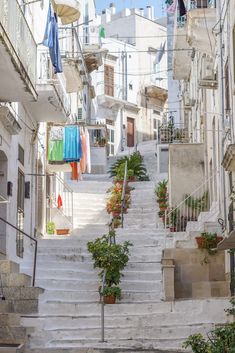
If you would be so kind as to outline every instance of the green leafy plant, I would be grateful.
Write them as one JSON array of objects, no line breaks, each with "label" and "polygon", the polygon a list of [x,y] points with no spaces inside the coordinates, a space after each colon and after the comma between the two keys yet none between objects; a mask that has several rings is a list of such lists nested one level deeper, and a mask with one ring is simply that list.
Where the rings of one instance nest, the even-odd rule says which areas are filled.
[{"label": "green leafy plant", "polygon": [[118,169],[122,164],[124,169],[125,169],[125,164],[127,160],[127,166],[128,170],[132,170],[133,172],[133,176],[135,176],[137,180],[141,181],[145,180],[149,180],[149,178],[147,174],[147,171],[144,165],[143,158],[139,152],[135,152],[129,156],[124,156],[118,159],[117,160],[111,167],[109,171],[110,175],[110,177],[116,177],[117,175]]},{"label": "green leafy plant", "polygon": [[54,222],[47,222],[46,228],[47,230],[47,234],[55,234],[56,226]]},{"label": "green leafy plant", "polygon": [[94,268],[98,268],[102,270],[98,273],[101,280],[105,271],[106,273],[106,286],[110,287],[115,284],[115,286],[119,284],[122,276],[123,276],[122,272],[129,260],[129,249],[132,244],[126,240],[123,244],[110,243],[110,237],[114,237],[115,231],[110,231],[109,234],[95,240],[87,243],[88,251],[92,254],[92,258],[94,261]]},{"label": "green leafy plant", "polygon": [[176,228],[178,223],[179,219],[180,212],[178,208],[176,208],[172,209],[172,210],[169,217],[170,219],[170,223],[171,227],[172,227]]},{"label": "green leafy plant", "polygon": [[121,288],[117,286],[113,286],[111,287],[105,286],[103,290],[100,287],[100,294],[105,297],[112,296],[119,300],[121,299]]},{"label": "green leafy plant", "polygon": [[216,233],[203,232],[200,237],[196,237],[197,242],[200,249],[206,249],[210,255],[212,255],[216,253],[218,251],[214,248],[216,248],[218,243],[222,240],[222,237],[218,237]]},{"label": "green leafy plant", "polygon": [[208,335],[208,339],[206,339],[200,334],[192,335],[183,343],[183,348],[191,347],[193,353],[235,353],[235,322],[222,325],[211,331]]}]

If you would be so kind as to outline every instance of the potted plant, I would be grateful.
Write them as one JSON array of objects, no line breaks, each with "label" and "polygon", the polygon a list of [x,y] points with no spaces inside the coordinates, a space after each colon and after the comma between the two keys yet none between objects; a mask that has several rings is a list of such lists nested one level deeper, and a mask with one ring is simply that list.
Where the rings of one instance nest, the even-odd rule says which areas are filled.
[{"label": "potted plant", "polygon": [[105,286],[103,290],[104,291],[100,290],[100,295],[103,296],[104,303],[107,304],[115,304],[116,302],[116,300],[120,300],[121,298],[121,291],[120,287],[116,286],[110,286],[112,287]]},{"label": "potted plant", "polygon": [[179,210],[177,208],[173,209],[170,213],[170,232],[176,232],[177,230],[177,224],[179,220]]},{"label": "potted plant", "polygon": [[206,249],[210,255],[214,255],[212,254],[216,253],[216,248],[218,243],[223,240],[223,236],[219,236],[215,233],[204,232],[200,234],[202,235],[200,236],[195,238],[199,249]]},{"label": "potted plant", "polygon": [[[92,254],[92,258],[94,262],[94,268],[98,268],[101,270],[98,275],[102,283],[105,273],[105,290],[101,294],[105,296],[111,295],[117,297],[115,298],[120,298],[121,294],[121,290],[116,287],[120,284],[123,275],[122,271],[126,266],[129,260],[129,249],[132,244],[127,241],[121,244],[111,241],[115,236],[115,231],[113,230],[106,235],[93,241],[87,243],[88,251]],[[98,291],[101,291],[100,286]]]},{"label": "potted plant", "polygon": [[46,225],[47,233],[48,234],[55,234],[56,226],[54,222],[50,221],[51,222],[47,222],[47,227]]}]

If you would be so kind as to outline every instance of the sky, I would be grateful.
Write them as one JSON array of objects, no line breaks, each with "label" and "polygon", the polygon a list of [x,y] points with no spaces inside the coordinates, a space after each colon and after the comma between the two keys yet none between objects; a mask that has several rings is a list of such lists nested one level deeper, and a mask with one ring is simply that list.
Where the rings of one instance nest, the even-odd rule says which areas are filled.
[{"label": "sky", "polygon": [[165,1],[165,0],[138,0],[118,0],[114,1],[108,0],[96,0],[96,5],[98,14],[99,12],[100,14],[102,10],[108,7],[110,3],[114,2],[116,4],[117,10],[121,10],[125,7],[132,8],[139,8],[143,7],[144,9],[147,5],[151,5],[155,7],[155,13],[156,17],[161,17],[165,15],[162,11],[162,5],[164,5]]}]

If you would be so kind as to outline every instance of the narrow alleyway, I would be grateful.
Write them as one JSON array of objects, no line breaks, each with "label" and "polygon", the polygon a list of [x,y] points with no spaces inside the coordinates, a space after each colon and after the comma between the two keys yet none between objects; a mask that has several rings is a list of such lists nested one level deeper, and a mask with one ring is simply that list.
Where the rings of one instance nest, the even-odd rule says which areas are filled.
[{"label": "narrow alleyway", "polygon": [[[87,241],[94,239],[107,232],[107,223],[109,219],[105,209],[106,191],[112,183],[104,177],[93,177],[74,186],[75,229],[71,237],[58,237],[54,236],[40,241],[39,248],[37,279],[37,285],[46,289],[44,293],[40,298],[38,317],[24,317],[23,323],[27,326],[36,328],[30,335],[30,349],[26,352],[37,353],[48,352],[52,351],[57,353],[68,352],[73,353],[77,352],[82,348],[112,349],[119,348],[123,350],[130,349],[136,351],[143,349],[153,350],[158,348],[162,352],[179,352],[183,341],[191,334],[195,332],[203,332],[210,328],[211,324],[208,320],[207,313],[211,305],[210,300],[169,302],[163,302],[163,294],[161,264],[161,257],[165,242],[166,233],[158,217],[154,191],[155,185],[154,181],[133,183],[132,200],[131,206],[125,218],[124,229],[117,229],[117,241],[130,240],[134,245],[131,251],[131,257],[121,284],[123,292],[123,298],[118,304],[105,306],[105,335],[106,343],[100,343],[101,335],[101,324],[97,274],[92,265],[91,258],[86,249]],[[148,152],[144,161],[154,169],[154,152]],[[223,312],[223,301],[218,299],[218,304]],[[219,322],[220,317],[213,316],[213,323]],[[174,241],[170,237],[168,242]]]}]

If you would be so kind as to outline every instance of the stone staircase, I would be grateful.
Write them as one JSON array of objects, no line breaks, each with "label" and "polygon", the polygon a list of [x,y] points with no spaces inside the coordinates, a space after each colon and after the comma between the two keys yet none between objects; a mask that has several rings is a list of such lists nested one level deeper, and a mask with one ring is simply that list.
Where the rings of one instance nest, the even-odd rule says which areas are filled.
[{"label": "stone staircase", "polygon": [[166,234],[157,215],[157,207],[154,195],[154,182],[133,183],[132,202],[131,207],[125,218],[125,228],[117,230],[117,241],[130,240],[133,244],[130,261],[125,271],[121,285],[123,292],[122,300],[118,304],[105,306],[105,343],[101,343],[101,307],[99,303],[97,272],[93,268],[93,264],[86,248],[87,241],[95,238],[107,232],[107,223],[109,218],[105,213],[106,190],[111,184],[106,181],[89,180],[73,186],[75,190],[74,204],[76,217],[76,228],[70,237],[60,236],[55,236],[39,241],[39,247],[37,277],[37,285],[42,286],[45,290],[44,294],[40,296],[39,311],[38,315],[25,315],[23,322],[24,326],[35,327],[35,331],[30,336],[27,353],[42,353],[51,352],[60,353],[97,352],[104,353],[110,350],[117,352],[132,352],[145,351],[159,353],[181,352],[182,343],[190,334],[198,332],[206,333],[213,325],[227,321],[224,309],[228,305],[226,299],[187,300],[172,302],[163,302],[163,294],[161,264],[162,251],[167,243],[169,247],[174,246],[175,239]]},{"label": "stone staircase", "polygon": [[36,313],[38,309],[38,295],[44,291],[41,288],[31,287],[31,277],[25,274],[19,273],[19,265],[14,262],[2,259],[0,262],[0,293],[1,297],[0,302],[0,353],[23,353],[26,340],[27,340],[27,332],[26,327],[23,326],[21,319],[22,315]]}]

